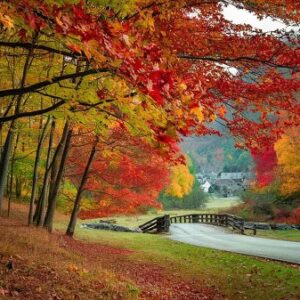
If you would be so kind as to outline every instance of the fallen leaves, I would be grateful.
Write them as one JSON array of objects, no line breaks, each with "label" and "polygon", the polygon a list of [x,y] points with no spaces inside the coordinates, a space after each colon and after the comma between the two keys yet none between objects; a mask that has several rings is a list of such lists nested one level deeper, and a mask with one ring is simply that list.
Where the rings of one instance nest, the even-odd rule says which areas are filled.
[{"label": "fallen leaves", "polygon": [[[61,300],[91,300],[95,299],[112,300],[123,300],[146,299],[153,300],[181,300],[185,299],[194,300],[201,300],[223,299],[214,288],[208,287],[202,283],[201,279],[189,280],[183,278],[180,272],[171,274],[162,266],[142,260],[137,261],[134,255],[139,253],[132,250],[118,248],[96,243],[91,243],[75,240],[57,233],[51,235],[40,229],[25,226],[17,219],[8,219],[0,218],[0,298],[5,297],[18,300]],[[6,265],[10,261],[13,267],[9,272]]]}]

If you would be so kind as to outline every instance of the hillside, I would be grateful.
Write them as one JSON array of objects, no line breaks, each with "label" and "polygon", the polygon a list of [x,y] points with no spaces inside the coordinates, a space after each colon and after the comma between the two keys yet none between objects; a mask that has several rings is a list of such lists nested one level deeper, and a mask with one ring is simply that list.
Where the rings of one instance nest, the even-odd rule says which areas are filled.
[{"label": "hillside", "polygon": [[195,166],[197,172],[209,173],[212,172],[221,172],[225,167],[225,170],[230,172],[243,171],[248,171],[252,169],[252,160],[249,152],[234,147],[234,142],[233,138],[225,134],[224,137],[213,136],[197,137],[196,136],[184,138],[181,144],[181,149],[191,157]]}]

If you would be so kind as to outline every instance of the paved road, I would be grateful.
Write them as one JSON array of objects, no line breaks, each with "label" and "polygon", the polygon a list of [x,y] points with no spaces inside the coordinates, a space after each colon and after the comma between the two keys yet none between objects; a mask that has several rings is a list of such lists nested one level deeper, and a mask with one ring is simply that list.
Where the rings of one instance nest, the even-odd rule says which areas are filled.
[{"label": "paved road", "polygon": [[174,240],[193,245],[239,253],[255,256],[269,258],[294,263],[300,264],[300,242],[295,242],[276,240],[242,235],[233,233],[228,229],[211,225],[199,224],[172,224],[170,228],[170,238]]}]

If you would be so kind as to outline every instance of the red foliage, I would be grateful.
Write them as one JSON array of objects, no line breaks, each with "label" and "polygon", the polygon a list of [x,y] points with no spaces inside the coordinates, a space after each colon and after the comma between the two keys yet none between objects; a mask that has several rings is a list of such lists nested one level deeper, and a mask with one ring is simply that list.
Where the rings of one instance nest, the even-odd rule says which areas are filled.
[{"label": "red foliage", "polygon": [[[300,59],[299,39],[291,37],[281,38],[276,35],[251,32],[250,26],[236,25],[226,20],[222,12],[222,7],[218,1],[212,1],[201,5],[196,1],[166,1],[160,5],[148,5],[147,12],[152,18],[149,27],[140,25],[145,23],[143,7],[132,8],[132,17],[122,18],[109,6],[101,12],[101,18],[90,6],[87,1],[81,1],[77,4],[54,4],[50,1],[22,0],[12,0],[8,2],[16,8],[16,18],[24,21],[26,31],[30,31],[28,27],[37,31],[43,29],[57,35],[57,41],[61,36],[63,45],[67,44],[64,39],[74,35],[79,42],[75,45],[68,45],[70,51],[79,53],[95,67],[110,67],[131,86],[152,98],[154,102],[165,109],[176,131],[182,135],[216,133],[209,124],[218,118],[227,126],[233,135],[243,138],[246,146],[268,146],[278,138],[284,127],[299,124],[300,107],[299,101],[295,100],[295,93],[300,89],[300,80],[294,76],[287,77],[277,70],[280,66],[289,69],[292,75],[299,71]],[[264,1],[242,1],[245,6],[259,15],[264,13],[297,22],[299,18],[296,12],[299,7],[298,1]],[[200,107],[203,112],[203,122],[198,120],[190,107]],[[86,50],[91,47],[106,59],[98,61]],[[235,76],[228,72],[229,67],[239,71]],[[255,121],[249,116],[249,111],[260,117]],[[199,17],[194,19],[189,13],[196,11]],[[289,119],[279,118],[287,111]],[[181,112],[179,117],[175,114],[179,107]],[[121,62],[119,66],[115,66],[116,60]],[[164,128],[162,134],[167,134],[168,130]],[[86,47],[92,41],[93,46]],[[23,32],[21,38],[27,36]],[[233,1],[237,6],[239,1]],[[141,105],[146,106],[144,100]],[[99,96],[104,97],[100,91]]]},{"label": "red foliage", "polygon": [[276,153],[274,149],[274,147],[269,147],[264,150],[265,151],[260,151],[253,149],[252,149],[251,153],[255,163],[256,180],[259,187],[263,187],[269,185],[275,179],[275,175],[274,172],[277,165],[277,158]]},{"label": "red foliage", "polygon": [[299,207],[295,209],[290,212],[284,211],[282,210],[277,213],[275,220],[277,222],[291,224],[295,224],[300,225],[300,205]]},{"label": "red foliage", "polygon": [[[82,211],[80,215],[81,218],[90,218],[101,217],[116,214],[129,214],[134,213],[146,207],[151,207],[160,208],[161,206],[156,200],[161,190],[167,185],[169,178],[168,164],[169,156],[146,144],[142,139],[138,138],[130,137],[128,132],[122,126],[113,129],[105,143],[99,143],[97,147],[97,152],[94,160],[91,166],[88,179],[84,189],[91,192],[95,201],[93,209]],[[91,148],[89,141],[93,136],[86,134],[73,139],[74,147],[71,151],[69,162],[69,169],[67,175],[76,186],[80,182],[89,152]]]}]

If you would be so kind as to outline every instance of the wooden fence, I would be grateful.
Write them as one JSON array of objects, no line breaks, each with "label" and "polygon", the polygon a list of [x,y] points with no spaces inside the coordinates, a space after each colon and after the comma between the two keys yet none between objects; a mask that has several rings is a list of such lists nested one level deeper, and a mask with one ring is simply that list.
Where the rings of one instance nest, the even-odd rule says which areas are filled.
[{"label": "wooden fence", "polygon": [[256,225],[250,226],[246,225],[243,219],[237,216],[228,214],[188,214],[190,215],[172,216],[167,215],[153,219],[144,224],[139,226],[139,227],[144,233],[148,232],[153,233],[168,232],[169,230],[170,224],[175,223],[198,223],[209,224],[219,226],[232,228],[234,230],[238,230],[241,234],[245,234],[245,230],[252,230],[254,235],[256,235]]},{"label": "wooden fence", "polygon": [[170,222],[170,216],[168,215],[163,215],[165,216],[155,218],[139,226],[140,230],[142,230],[143,233],[156,233],[169,232]]}]

